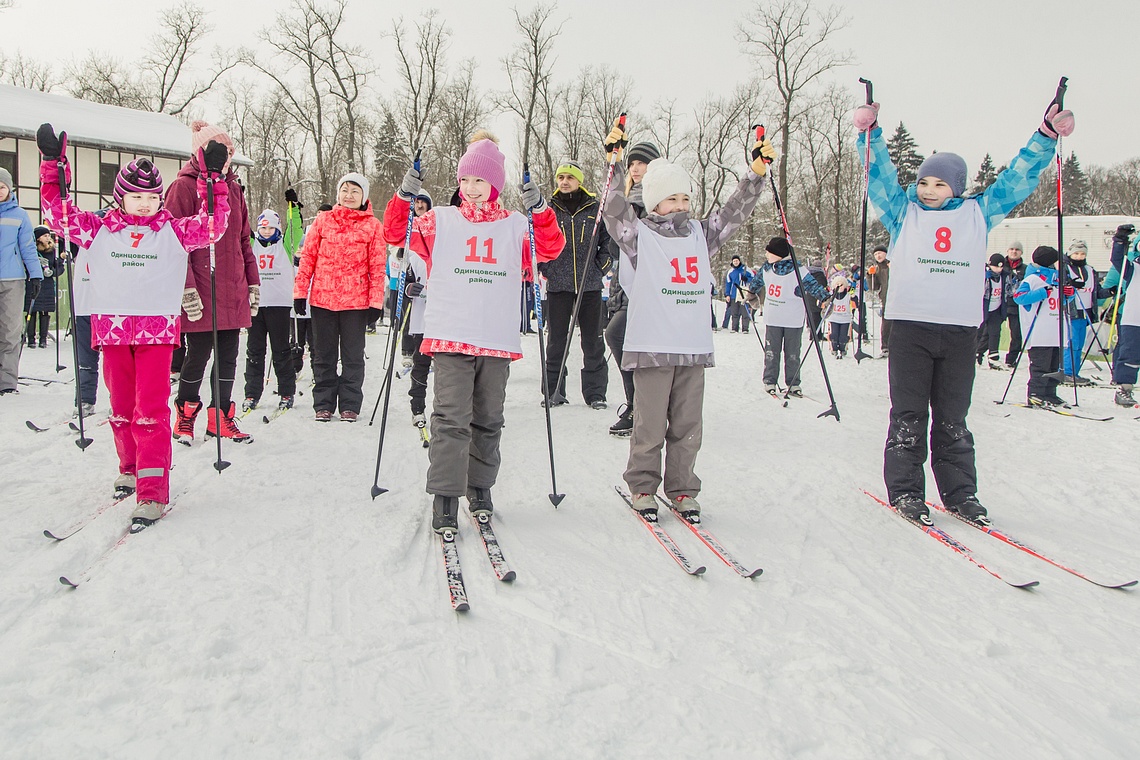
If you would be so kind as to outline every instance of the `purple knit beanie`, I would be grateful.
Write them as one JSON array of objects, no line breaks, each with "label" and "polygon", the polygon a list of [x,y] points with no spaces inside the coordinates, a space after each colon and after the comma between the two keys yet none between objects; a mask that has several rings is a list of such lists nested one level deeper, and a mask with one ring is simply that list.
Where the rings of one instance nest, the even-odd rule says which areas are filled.
[{"label": "purple knit beanie", "polygon": [[146,159],[135,159],[121,169],[116,178],[113,193],[114,200],[121,206],[125,195],[131,193],[153,193],[161,196],[163,192],[163,182],[159,169]]},{"label": "purple knit beanie", "polygon": [[495,200],[502,190],[505,183],[505,158],[494,141],[489,139],[480,139],[470,144],[458,164],[457,175],[457,181],[464,176],[482,178],[490,184],[494,190],[491,200]]}]

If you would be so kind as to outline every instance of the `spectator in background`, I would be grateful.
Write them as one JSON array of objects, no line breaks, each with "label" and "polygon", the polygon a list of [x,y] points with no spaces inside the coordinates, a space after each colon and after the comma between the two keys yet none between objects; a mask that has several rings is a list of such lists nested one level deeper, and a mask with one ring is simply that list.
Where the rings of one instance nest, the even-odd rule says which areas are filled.
[{"label": "spectator in background", "polygon": [[[62,272],[65,266],[62,260],[56,253],[56,242],[48,227],[41,226],[34,229],[34,233],[38,257],[43,275],[42,283],[37,297],[32,294],[34,280],[28,280],[26,284],[25,310],[28,314],[26,343],[29,348],[46,347],[51,315],[57,308],[56,279]],[[36,340],[37,326],[39,335],[38,344]]]},{"label": "spectator in background", "polygon": [[726,305],[726,312],[721,326],[723,330],[731,325],[731,332],[749,332],[749,318],[743,296],[740,292],[741,287],[747,283],[748,275],[742,263],[740,256],[734,255],[731,259],[731,267],[728,271],[725,278],[724,294]]},{"label": "spectator in background", "polygon": [[[0,395],[17,394],[18,365],[21,353],[21,338],[23,334],[23,307],[28,292],[34,301],[42,284],[43,272],[37,253],[32,224],[28,215],[20,206],[13,190],[13,179],[7,170],[0,168]],[[31,279],[31,283],[25,287],[25,281]]]},{"label": "spectator in background", "polygon": [[880,343],[880,357],[884,358],[888,356],[891,322],[887,317],[885,308],[889,284],[890,263],[887,246],[878,243],[873,249],[874,266],[868,268],[869,280],[869,290],[876,292],[879,298],[881,318]]},{"label": "spectator in background", "polygon": [[1007,250],[1006,257],[1008,295],[1006,302],[1006,311],[1010,334],[1009,348],[1005,357],[1005,363],[1009,368],[1013,366],[1022,349],[1022,335],[1018,303],[1013,300],[1013,293],[1017,290],[1025,275],[1026,265],[1023,261],[1023,246],[1021,242],[1013,242]]}]

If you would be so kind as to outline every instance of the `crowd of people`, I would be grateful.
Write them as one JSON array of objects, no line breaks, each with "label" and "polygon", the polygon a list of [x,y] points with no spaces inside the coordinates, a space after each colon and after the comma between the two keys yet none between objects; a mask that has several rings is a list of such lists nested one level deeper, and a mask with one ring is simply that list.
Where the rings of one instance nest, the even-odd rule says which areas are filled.
[{"label": "crowd of people", "polygon": [[[1087,245],[1075,240],[1065,255],[1043,245],[1026,260],[1020,243],[987,257],[987,233],[1031,193],[1074,117],[1051,102],[1040,126],[995,184],[979,195],[965,196],[966,163],[953,153],[939,152],[920,165],[914,186],[900,186],[872,103],[854,112],[861,156],[868,155],[868,196],[890,236],[890,245],[874,246],[865,272],[815,255],[797,256],[785,234],[771,238],[756,269],[733,255],[722,280],[711,265],[761,199],[774,149],[761,137],[750,147],[748,169],[724,205],[702,220],[691,217],[691,177],[650,142],[632,143],[619,119],[602,142],[613,177],[600,197],[575,159],[559,164],[548,199],[530,178],[520,186],[524,214],[502,206],[507,159],[490,133],[474,134],[459,164],[451,204],[435,205],[418,168],[410,168],[380,215],[371,205],[368,177],[346,172],[306,229],[297,192],[288,190],[282,212],[268,207],[253,218],[231,163],[235,145],[223,129],[199,121],[192,126],[191,158],[167,187],[154,164],[139,158],[119,171],[113,208],[99,213],[80,211],[66,198],[66,137],[45,124],[39,134],[44,227],[32,228],[0,171],[0,393],[13,393],[23,324],[28,347],[45,346],[49,314],[56,310],[54,282],[69,257],[76,266],[74,336],[81,345],[77,411],[92,414],[101,356],[120,464],[119,491],[137,493],[134,520],[142,526],[160,518],[169,502],[170,441],[192,444],[207,382],[211,385],[205,434],[248,444],[239,419],[264,404],[268,348],[279,413],[293,408],[308,346],[314,420],[355,422],[362,411],[366,335],[386,318],[410,376],[409,413],[430,447],[426,491],[433,496],[433,529],[454,534],[461,497],[480,520],[492,515],[507,379],[538,314],[548,341],[539,401],[549,409],[567,404],[568,342],[576,329],[581,349],[580,394],[586,405],[600,411],[609,405],[608,346],[621,376],[623,398],[610,433],[631,438],[624,478],[641,517],[656,520],[658,488],[682,518],[699,523],[701,482],[694,468],[702,440],[704,371],[714,364],[713,331],[763,332],[765,391],[784,394],[800,397],[803,337],[827,342],[832,359],[847,357],[850,342],[878,332],[881,356],[889,358],[891,413],[883,459],[890,504],[907,518],[928,524],[923,467],[929,451],[943,504],[970,520],[988,520],[977,494],[973,439],[965,423],[977,365],[1006,370],[1028,355],[1028,403],[1058,408],[1058,382],[1087,382],[1080,374],[1089,327],[1100,318],[1099,304],[1131,279],[1137,251],[1130,228],[1118,230],[1113,272],[1103,281],[1087,263]],[[1117,402],[1130,403],[1140,361],[1140,309],[1118,301]],[[247,333],[241,409],[234,397],[240,333]],[[726,308],[719,326],[712,295],[719,288]],[[168,380],[177,386],[171,427]],[[434,398],[427,400],[428,371],[434,371]],[[1008,351],[1001,357],[1003,328],[1009,332]]]}]

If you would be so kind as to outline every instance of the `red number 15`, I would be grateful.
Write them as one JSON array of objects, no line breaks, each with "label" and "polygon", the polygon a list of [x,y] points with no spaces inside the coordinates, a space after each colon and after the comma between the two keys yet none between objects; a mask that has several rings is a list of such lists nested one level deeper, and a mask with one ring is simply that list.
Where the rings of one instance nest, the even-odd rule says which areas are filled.
[{"label": "red number 15", "polygon": [[675,259],[671,260],[671,265],[674,270],[674,275],[671,281],[674,283],[685,283],[686,281],[692,283],[697,283],[699,279],[699,275],[697,263],[698,261],[697,257],[689,257],[685,259],[685,266],[686,276],[682,276],[681,272],[679,259]]}]

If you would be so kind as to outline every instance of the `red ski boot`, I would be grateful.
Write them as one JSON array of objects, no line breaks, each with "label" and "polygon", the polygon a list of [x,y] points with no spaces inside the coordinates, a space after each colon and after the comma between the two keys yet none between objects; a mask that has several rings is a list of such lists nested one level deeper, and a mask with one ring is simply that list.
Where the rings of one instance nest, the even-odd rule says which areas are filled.
[{"label": "red ski boot", "polygon": [[212,407],[207,410],[207,424],[206,437],[218,436],[230,439],[237,443],[250,443],[254,440],[251,435],[243,432],[238,428],[234,419],[235,405],[232,401],[226,413],[219,415],[217,409]]},{"label": "red ski boot", "polygon": [[183,401],[175,403],[176,413],[176,420],[172,436],[174,440],[189,447],[194,439],[194,427],[196,418],[202,407],[201,401]]}]

